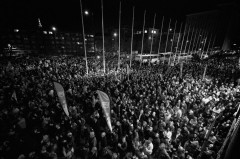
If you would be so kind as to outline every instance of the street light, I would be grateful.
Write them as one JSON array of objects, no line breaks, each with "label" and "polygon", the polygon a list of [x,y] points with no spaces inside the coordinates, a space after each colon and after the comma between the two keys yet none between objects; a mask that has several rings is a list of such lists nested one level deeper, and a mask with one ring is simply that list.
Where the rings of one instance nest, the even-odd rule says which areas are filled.
[{"label": "street light", "polygon": [[117,37],[117,33],[114,33],[113,36],[116,37]]},{"label": "street light", "polygon": [[56,28],[56,27],[53,26],[52,29],[54,31],[58,30]]},{"label": "street light", "polygon": [[89,13],[86,9],[84,12],[85,15],[89,15]]}]

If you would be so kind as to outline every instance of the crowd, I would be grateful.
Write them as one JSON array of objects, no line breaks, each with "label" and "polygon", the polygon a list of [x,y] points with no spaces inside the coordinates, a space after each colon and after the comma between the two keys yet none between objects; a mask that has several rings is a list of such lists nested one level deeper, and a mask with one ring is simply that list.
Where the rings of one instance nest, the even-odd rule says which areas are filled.
[{"label": "crowd", "polygon": [[[194,159],[199,156],[203,143],[206,142],[206,147],[200,158],[209,159],[216,158],[218,151],[222,145],[230,127],[239,103],[238,94],[240,90],[236,82],[237,66],[231,61],[210,59],[207,63],[197,62],[188,62],[183,64],[182,78],[179,78],[180,65],[170,66],[163,64],[152,65],[133,63],[131,75],[126,74],[123,69],[116,74],[114,68],[110,69],[109,74],[102,76],[95,73],[99,64],[93,60],[88,61],[91,77],[85,76],[85,63],[80,57],[52,57],[44,58],[30,57],[0,64],[0,75],[1,79],[0,100],[1,109],[0,114],[0,159],[106,159]],[[111,108],[111,120],[113,131],[109,131],[96,91],[101,90],[109,95]],[[53,80],[61,83],[65,91],[69,113],[69,118],[63,111],[53,86]],[[206,80],[201,77],[207,64]]]}]

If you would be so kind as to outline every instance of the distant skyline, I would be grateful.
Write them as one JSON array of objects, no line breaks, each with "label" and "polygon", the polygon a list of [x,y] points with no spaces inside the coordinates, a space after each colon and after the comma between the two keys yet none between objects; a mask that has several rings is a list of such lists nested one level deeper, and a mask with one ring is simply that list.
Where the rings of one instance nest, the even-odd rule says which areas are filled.
[{"label": "distant skyline", "polygon": [[[54,25],[58,30],[67,31],[77,31],[81,32],[81,23],[80,0],[70,0],[66,1],[52,0],[0,0],[0,28],[12,28],[16,27],[23,28],[36,28],[38,25],[38,18],[41,18],[41,24],[46,28],[50,28]],[[141,26],[143,21],[143,13],[145,9],[147,11],[146,18],[146,27],[152,27],[154,13],[157,13],[156,26],[159,29],[161,21],[163,15],[167,21],[170,17],[173,20],[184,21],[187,14],[216,9],[219,3],[226,3],[236,1],[234,0],[165,0],[122,0],[122,26],[127,25],[131,25],[132,15],[132,7],[135,6],[135,26]],[[90,14],[84,18],[86,29],[93,29],[97,31],[101,29],[101,0],[82,0],[83,8],[88,10]],[[104,4],[104,22],[106,28],[118,26],[118,16],[119,0],[103,0]]]}]

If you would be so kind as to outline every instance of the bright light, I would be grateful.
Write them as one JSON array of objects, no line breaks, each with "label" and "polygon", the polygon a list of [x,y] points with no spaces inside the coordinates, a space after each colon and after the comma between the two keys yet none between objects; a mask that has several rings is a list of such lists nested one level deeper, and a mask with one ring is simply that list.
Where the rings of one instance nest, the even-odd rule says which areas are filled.
[{"label": "bright light", "polygon": [[77,42],[78,45],[80,45],[80,42]]},{"label": "bright light", "polygon": [[47,31],[43,31],[44,34],[47,34]]},{"label": "bright light", "polygon": [[14,29],[14,32],[19,32],[19,29]]},{"label": "bright light", "polygon": [[116,37],[117,35],[117,33],[114,33],[113,36]]},{"label": "bright light", "polygon": [[232,45],[236,46],[238,44],[235,43]]},{"label": "bright light", "polygon": [[53,32],[49,31],[49,34],[53,34]]},{"label": "bright light", "polygon": [[56,27],[53,26],[52,29],[54,31],[56,31]]},{"label": "bright light", "polygon": [[156,31],[154,30],[152,30],[151,33],[156,34]]},{"label": "bright light", "polygon": [[86,9],[84,12],[85,15],[89,15],[89,13]]},{"label": "bright light", "polygon": [[100,56],[97,56],[98,59],[100,59]]},{"label": "bright light", "polygon": [[170,28],[169,31],[172,31],[172,28]]},{"label": "bright light", "polygon": [[144,33],[147,33],[147,30],[145,30]]}]

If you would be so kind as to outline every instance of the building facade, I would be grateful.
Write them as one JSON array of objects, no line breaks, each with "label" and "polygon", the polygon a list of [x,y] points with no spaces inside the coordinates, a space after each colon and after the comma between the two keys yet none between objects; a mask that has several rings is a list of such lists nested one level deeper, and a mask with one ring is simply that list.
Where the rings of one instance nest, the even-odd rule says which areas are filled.
[{"label": "building facade", "polygon": [[217,9],[198,13],[191,14],[187,15],[186,20],[186,30],[190,30],[190,35],[193,34],[197,34],[198,37],[201,37],[195,41],[196,43],[196,49],[208,50],[208,44],[210,44],[210,49],[216,48],[224,50],[228,50],[233,49],[235,45],[239,45],[240,40],[239,38],[240,34],[239,27],[239,8],[233,3],[224,4],[218,5]]},{"label": "building facade", "polygon": [[[75,55],[84,56],[83,37],[81,33],[73,32],[64,32],[49,30],[37,29],[39,30],[26,30],[14,29],[6,31],[0,33],[1,53],[7,55],[10,51],[14,54],[34,54],[57,55],[55,54],[64,55],[73,54]],[[88,34],[85,36],[86,48],[88,54],[94,53],[95,49],[94,35]]]}]

